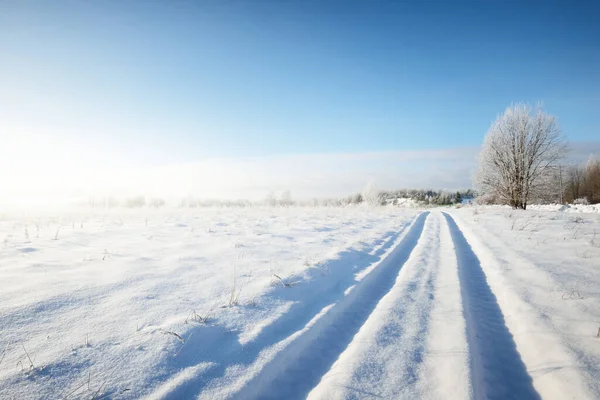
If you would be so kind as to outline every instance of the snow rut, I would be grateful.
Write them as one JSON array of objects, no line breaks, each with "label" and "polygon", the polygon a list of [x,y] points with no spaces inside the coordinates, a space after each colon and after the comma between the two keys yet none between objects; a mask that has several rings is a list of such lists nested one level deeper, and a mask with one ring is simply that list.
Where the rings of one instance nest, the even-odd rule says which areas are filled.
[{"label": "snow rut", "polygon": [[424,230],[416,246],[400,272],[393,287],[381,300],[353,340],[349,347],[340,357],[314,390],[310,393],[309,398],[321,399],[378,397],[385,398],[420,398],[420,384],[422,364],[427,356],[427,342],[432,310],[436,301],[435,294],[440,255],[440,219],[438,215],[431,215],[427,220]]},{"label": "snow rut", "polygon": [[533,381],[521,359],[514,340],[506,325],[505,320],[495,295],[490,288],[479,260],[459,228],[451,216],[444,213],[455,246],[465,319],[470,358],[471,381],[473,390],[473,396],[477,399],[533,399],[540,398],[533,385]]},{"label": "snow rut", "polygon": [[[553,302],[549,303],[546,287],[538,285],[547,279],[543,268],[519,256],[497,236],[480,230],[476,234],[464,220],[456,220],[457,224],[484,267],[489,285],[496,294],[499,306],[504,310],[507,328],[508,326],[524,363],[540,396],[545,399],[598,399],[600,385],[593,375],[598,372],[597,363],[592,362],[596,343],[592,337],[570,333],[561,334],[553,321],[569,313],[574,322],[583,317],[574,309],[562,309]],[[589,314],[581,319],[586,322],[594,319]],[[579,346],[585,342],[593,347]]]},{"label": "snow rut", "polygon": [[238,392],[237,398],[250,399],[284,398],[289,399],[304,398],[319,382],[346,348],[371,314],[382,297],[390,291],[398,274],[416,246],[423,232],[425,222],[429,213],[425,212],[418,217],[400,244],[373,270],[367,275],[338,302],[327,307],[307,325],[301,333],[297,335],[289,345],[282,350],[251,380]]}]

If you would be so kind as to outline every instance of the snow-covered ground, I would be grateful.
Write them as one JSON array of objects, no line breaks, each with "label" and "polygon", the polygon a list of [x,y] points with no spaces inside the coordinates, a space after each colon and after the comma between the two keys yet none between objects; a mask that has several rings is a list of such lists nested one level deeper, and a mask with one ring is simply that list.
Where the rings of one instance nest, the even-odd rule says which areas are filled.
[{"label": "snow-covered ground", "polygon": [[600,214],[538,209],[519,211],[496,207],[443,208],[428,210],[388,207],[309,208],[242,208],[14,214],[0,216],[0,391],[0,398],[30,399],[237,398],[241,399],[292,398],[332,399],[337,398],[511,398],[600,399],[600,289]]},{"label": "snow-covered ground", "polygon": [[[600,204],[590,205],[580,205],[568,204],[564,205],[560,204],[547,204],[541,205],[537,204],[533,204],[526,207],[530,211],[551,211],[556,212],[579,213],[600,213]],[[495,205],[493,206],[485,206],[486,209],[492,209],[497,208],[509,210],[512,208],[506,205]]]},{"label": "snow-covered ground", "polygon": [[559,211],[563,212],[586,213],[600,213],[600,204],[590,205],[570,205],[552,204],[550,205],[532,205],[528,208],[531,210]]}]

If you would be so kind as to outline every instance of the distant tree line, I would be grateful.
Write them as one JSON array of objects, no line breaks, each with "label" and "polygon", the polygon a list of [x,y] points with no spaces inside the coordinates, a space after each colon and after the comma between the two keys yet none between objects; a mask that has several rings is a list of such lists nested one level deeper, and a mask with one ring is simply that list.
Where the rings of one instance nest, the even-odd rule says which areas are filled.
[{"label": "distant tree line", "polygon": [[[290,190],[285,190],[278,195],[270,191],[263,200],[255,201],[244,199],[233,200],[217,199],[205,199],[188,196],[180,199],[177,206],[181,208],[228,207],[253,207],[257,206],[284,207],[296,206],[305,207],[340,207],[363,204],[375,206],[386,205],[403,205],[405,200],[412,200],[416,203],[423,205],[436,205],[440,206],[458,204],[466,200],[474,199],[477,195],[472,189],[457,191],[450,191],[426,189],[414,189],[380,190],[373,184],[369,184],[360,193],[338,198],[316,198],[305,200],[293,200]],[[167,204],[163,198],[147,198],[141,195],[122,199],[111,197],[89,198],[88,205],[94,208],[114,208],[119,207],[134,208],[151,207],[158,208]]]},{"label": "distant tree line", "polygon": [[592,204],[596,204],[600,203],[600,161],[591,157],[585,166],[570,166],[565,172],[564,192],[563,201],[567,203]]},{"label": "distant tree line", "polygon": [[141,195],[120,199],[111,196],[107,197],[90,197],[88,200],[88,206],[95,208],[114,208],[118,207],[135,208],[150,207],[159,208],[165,205],[165,200],[157,197],[148,198]]},{"label": "distant tree line", "polygon": [[465,200],[473,199],[475,197],[475,193],[471,188],[463,191],[458,191],[454,192],[441,190],[421,189],[399,189],[401,190],[382,191],[382,198],[387,201],[397,199],[411,199],[422,204],[441,205],[449,205],[458,204]]}]

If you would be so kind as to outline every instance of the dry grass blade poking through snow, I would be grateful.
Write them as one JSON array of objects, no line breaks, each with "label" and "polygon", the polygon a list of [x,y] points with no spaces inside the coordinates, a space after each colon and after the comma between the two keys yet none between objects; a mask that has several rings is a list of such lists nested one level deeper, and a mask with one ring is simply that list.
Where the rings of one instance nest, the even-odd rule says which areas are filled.
[{"label": "dry grass blade poking through snow", "polygon": [[23,350],[24,350],[26,355],[29,362],[29,370],[31,371],[35,368],[32,360],[24,345],[22,345]]},{"label": "dry grass blade poking through snow", "polygon": [[232,288],[227,306],[228,307],[233,307],[239,305],[239,298],[242,290],[241,286],[238,291],[237,284],[237,280],[235,264],[234,262],[233,267],[233,281]]},{"label": "dry grass blade poking through snow", "polygon": [[294,285],[298,283],[299,283],[299,281],[289,282],[287,282],[277,274],[273,273],[273,277],[277,279],[283,286],[284,287],[291,288],[293,284]]},{"label": "dry grass blade poking through snow", "polygon": [[161,329],[161,331],[165,334],[171,335],[177,338],[181,343],[185,344],[185,341],[182,336],[176,333],[176,332],[164,330]]},{"label": "dry grass blade poking through snow", "polygon": [[201,314],[197,313],[195,309],[190,313],[184,322],[184,324],[188,324],[188,320],[206,325],[211,317],[212,317],[213,313],[211,312],[205,314]]}]

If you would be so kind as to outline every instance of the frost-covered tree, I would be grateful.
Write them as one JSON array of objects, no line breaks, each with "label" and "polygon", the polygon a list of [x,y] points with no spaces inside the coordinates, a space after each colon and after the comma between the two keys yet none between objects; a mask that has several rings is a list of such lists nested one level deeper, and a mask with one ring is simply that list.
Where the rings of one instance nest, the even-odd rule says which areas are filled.
[{"label": "frost-covered tree", "polygon": [[551,173],[558,162],[567,152],[566,141],[553,116],[547,114],[538,108],[534,110],[531,106],[524,104],[517,104],[509,107],[493,122],[486,135],[482,150],[480,154],[476,182],[481,194],[491,196],[512,207],[526,209],[529,200],[542,190],[547,181],[546,176]]},{"label": "frost-covered tree", "polygon": [[357,193],[357,194],[352,195],[349,201],[350,204],[359,204],[363,202],[363,197],[361,193]]},{"label": "frost-covered tree", "polygon": [[281,195],[281,197],[279,203],[284,206],[289,206],[293,204],[291,192],[288,190],[284,190]]},{"label": "frost-covered tree", "polygon": [[377,186],[374,182],[370,182],[370,183],[366,185],[361,194],[363,199],[367,204],[372,205],[381,205],[382,203],[381,191],[379,190]]},{"label": "frost-covered tree", "polygon": [[275,206],[277,202],[276,201],[275,195],[273,191],[270,191],[266,196],[264,202],[266,205],[271,206]]}]

